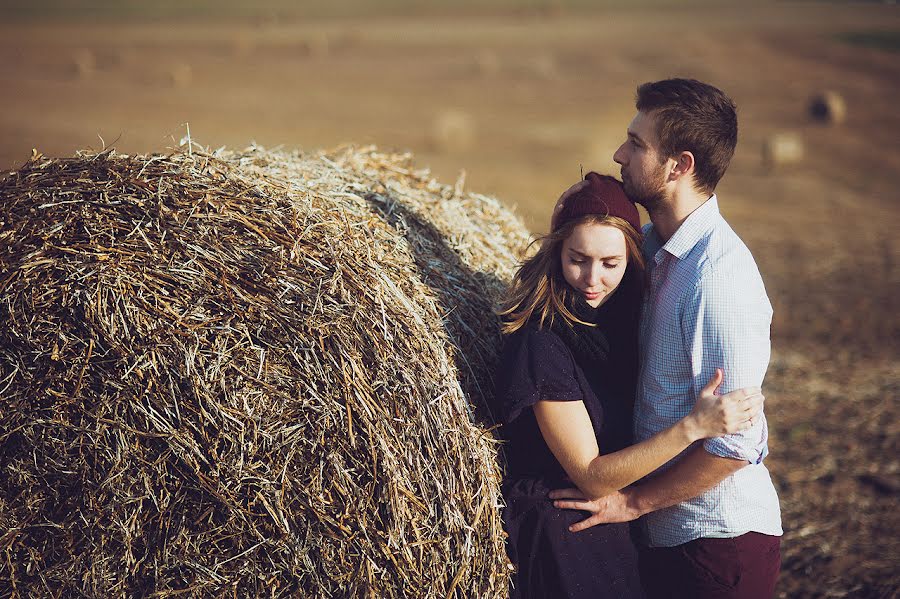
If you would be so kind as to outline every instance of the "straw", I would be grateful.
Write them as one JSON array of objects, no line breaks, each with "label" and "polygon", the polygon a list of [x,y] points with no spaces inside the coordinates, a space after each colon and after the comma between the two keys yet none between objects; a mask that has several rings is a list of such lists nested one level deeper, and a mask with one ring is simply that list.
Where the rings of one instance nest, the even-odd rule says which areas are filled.
[{"label": "straw", "polygon": [[493,310],[530,238],[521,221],[494,199],[436,182],[407,156],[351,147],[315,154],[250,149],[209,151],[196,146],[166,155],[128,156],[110,150],[62,159],[35,158],[0,182],[0,596],[505,597],[510,569],[503,546],[498,448],[490,432],[493,375],[500,336]]}]

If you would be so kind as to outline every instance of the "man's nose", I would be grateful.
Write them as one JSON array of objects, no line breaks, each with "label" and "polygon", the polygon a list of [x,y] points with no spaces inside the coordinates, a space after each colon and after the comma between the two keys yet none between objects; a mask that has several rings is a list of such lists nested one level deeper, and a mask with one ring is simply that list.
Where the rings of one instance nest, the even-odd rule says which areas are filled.
[{"label": "man's nose", "polygon": [[623,150],[625,144],[623,142],[618,148],[615,152],[613,156],[613,161],[621,165],[624,165],[624,161]]}]

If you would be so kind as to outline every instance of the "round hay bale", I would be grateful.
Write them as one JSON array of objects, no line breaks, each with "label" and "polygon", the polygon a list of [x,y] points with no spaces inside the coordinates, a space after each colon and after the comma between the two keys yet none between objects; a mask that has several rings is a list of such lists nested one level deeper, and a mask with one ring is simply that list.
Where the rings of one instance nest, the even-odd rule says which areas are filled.
[{"label": "round hay bale", "polygon": [[539,78],[546,79],[553,79],[559,76],[559,68],[556,58],[551,54],[541,54],[534,57],[531,62],[530,69],[533,74]]},{"label": "round hay bale", "polygon": [[193,69],[188,63],[178,63],[171,66],[168,73],[168,81],[171,86],[177,88],[186,88],[191,85],[193,78]]},{"label": "round hay bale", "polygon": [[805,154],[805,145],[803,139],[799,134],[792,132],[781,132],[768,136],[764,141],[762,149],[762,161],[764,166],[770,169],[802,162]]},{"label": "round hay bale", "polygon": [[97,69],[97,59],[95,54],[91,49],[83,48],[75,51],[72,57],[71,65],[71,72],[78,78],[83,79],[87,79],[93,76]]},{"label": "round hay bale", "polygon": [[252,148],[243,152],[179,152],[171,155],[127,156],[109,151],[66,159],[36,158],[0,180],[0,392],[4,427],[0,435],[0,515],[4,556],[0,563],[0,595],[94,596],[430,597],[504,597],[510,571],[503,546],[496,444],[487,428],[500,329],[492,308],[530,237],[520,221],[493,199],[455,190],[412,168],[409,156],[381,155],[369,147],[313,156]]},{"label": "round hay bale", "polygon": [[473,62],[473,70],[476,75],[486,78],[492,78],[497,76],[500,72],[502,68],[502,63],[498,54],[494,50],[484,49],[475,56]]},{"label": "round hay bale", "polygon": [[300,51],[302,55],[314,58],[325,58],[332,52],[332,40],[328,33],[320,31],[308,35],[305,39],[300,41]]},{"label": "round hay bale", "polygon": [[129,45],[120,45],[114,47],[111,53],[111,66],[115,68],[126,69],[136,68],[141,64],[140,59],[141,57],[140,52],[135,46]]},{"label": "round hay bale", "polygon": [[809,105],[809,112],[811,117],[816,121],[827,124],[842,124],[846,119],[847,108],[845,100],[840,94],[834,91],[825,91],[815,94],[811,99]]},{"label": "round hay bale", "polygon": [[438,152],[461,152],[471,148],[475,140],[475,123],[473,117],[466,111],[455,109],[449,109],[441,112],[437,115],[432,126],[432,145]]},{"label": "round hay bale", "polygon": [[537,7],[539,14],[545,18],[558,19],[566,14],[566,7],[563,0],[543,0]]},{"label": "round hay bale", "polygon": [[256,48],[257,42],[250,32],[245,30],[239,30],[232,35],[231,42],[231,51],[232,55],[238,58],[245,58],[253,54]]}]

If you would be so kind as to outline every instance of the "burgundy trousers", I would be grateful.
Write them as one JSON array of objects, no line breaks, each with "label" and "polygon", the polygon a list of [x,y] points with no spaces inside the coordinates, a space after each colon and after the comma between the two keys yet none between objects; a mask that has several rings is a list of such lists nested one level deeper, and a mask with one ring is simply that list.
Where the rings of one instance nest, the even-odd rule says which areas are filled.
[{"label": "burgundy trousers", "polygon": [[764,599],[773,597],[780,568],[780,537],[751,532],[734,538],[701,538],[676,547],[653,548],[642,547],[639,551],[639,568],[642,585],[649,599]]}]

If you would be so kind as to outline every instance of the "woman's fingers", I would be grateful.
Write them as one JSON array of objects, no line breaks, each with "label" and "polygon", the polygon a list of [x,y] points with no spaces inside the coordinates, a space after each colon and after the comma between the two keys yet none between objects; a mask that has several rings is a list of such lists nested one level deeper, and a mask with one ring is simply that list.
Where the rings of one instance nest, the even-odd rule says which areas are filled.
[{"label": "woman's fingers", "polygon": [[751,428],[759,421],[765,399],[764,395],[759,391],[741,400],[739,409],[736,415],[738,421],[735,425],[741,430],[746,430]]},{"label": "woman's fingers", "polygon": [[763,393],[757,393],[744,399],[741,403],[741,412],[747,414],[747,417],[756,416],[762,411],[765,400]]},{"label": "woman's fingers", "polygon": [[751,397],[761,394],[761,389],[758,387],[748,387],[734,390],[722,395],[723,398],[726,398],[732,401],[743,401]]},{"label": "woman's fingers", "polygon": [[692,411],[699,424],[704,437],[711,437],[735,433],[749,429],[760,421],[765,398],[759,387],[748,387],[735,390],[720,396],[715,394],[725,375],[721,369],[717,369],[702,391]]},{"label": "woman's fingers", "polygon": [[765,398],[759,388],[746,388],[733,391],[725,395],[719,406],[722,419],[721,422],[726,434],[748,430],[760,421]]}]

